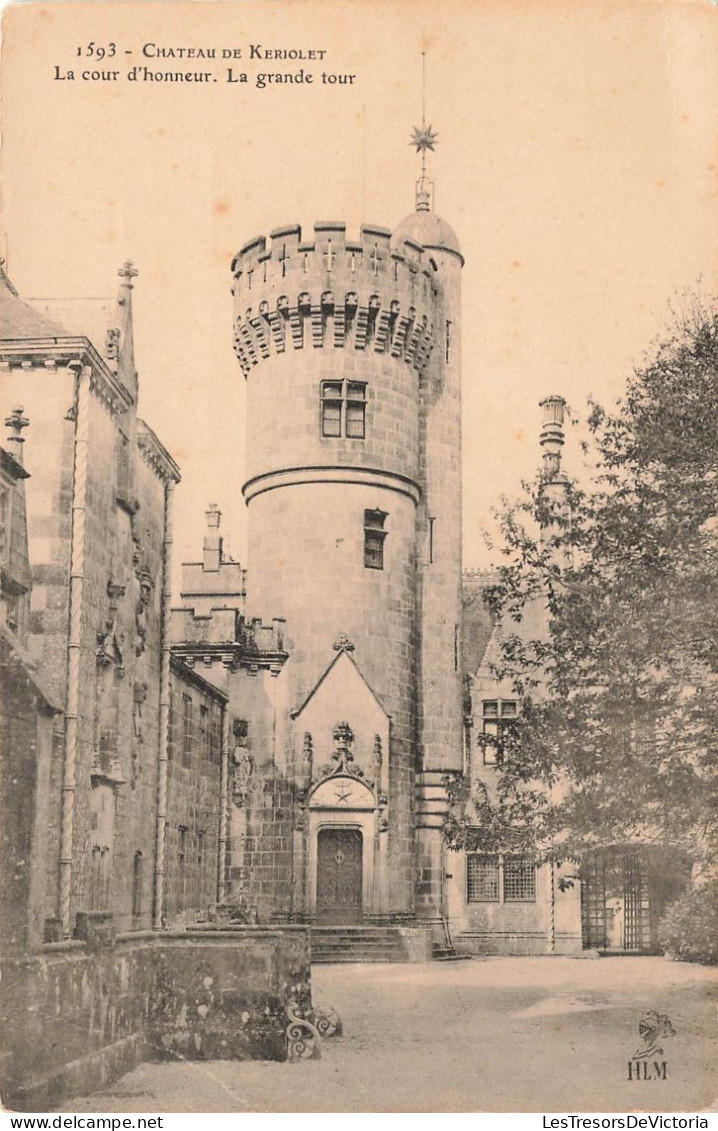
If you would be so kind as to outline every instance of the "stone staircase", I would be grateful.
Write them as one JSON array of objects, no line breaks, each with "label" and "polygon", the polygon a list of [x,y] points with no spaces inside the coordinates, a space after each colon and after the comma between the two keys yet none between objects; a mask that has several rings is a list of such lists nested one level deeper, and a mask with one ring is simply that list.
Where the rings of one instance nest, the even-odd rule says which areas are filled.
[{"label": "stone staircase", "polygon": [[312,963],[371,963],[406,962],[407,958],[406,948],[400,931],[393,927],[355,926],[321,926],[312,926],[310,933]]}]

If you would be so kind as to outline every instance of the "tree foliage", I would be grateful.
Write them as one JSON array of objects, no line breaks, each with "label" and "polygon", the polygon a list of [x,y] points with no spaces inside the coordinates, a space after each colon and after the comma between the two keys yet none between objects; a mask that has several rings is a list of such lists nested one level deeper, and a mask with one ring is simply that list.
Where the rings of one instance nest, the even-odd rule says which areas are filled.
[{"label": "tree foliage", "polygon": [[521,722],[507,732],[495,788],[480,790],[477,813],[464,813],[455,805],[445,831],[452,847],[488,846],[499,851],[520,839],[536,841],[544,858],[577,859],[589,848],[640,840],[703,858],[715,843],[715,724],[718,702],[718,312],[695,301],[690,314],[681,316],[644,366],[630,377],[624,399],[611,411],[589,404],[586,452],[593,469],[588,480],[525,484],[521,500],[504,506],[501,516],[505,562],[488,598],[502,624],[501,654],[494,674],[512,681],[521,704]]}]

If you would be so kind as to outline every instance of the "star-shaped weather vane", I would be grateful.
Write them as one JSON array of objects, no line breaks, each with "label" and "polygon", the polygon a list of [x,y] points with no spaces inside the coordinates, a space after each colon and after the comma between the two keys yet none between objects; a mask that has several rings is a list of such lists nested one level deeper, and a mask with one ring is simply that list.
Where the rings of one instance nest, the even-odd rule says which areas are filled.
[{"label": "star-shaped weather vane", "polygon": [[432,187],[426,176],[426,155],[428,151],[434,152],[439,135],[433,131],[431,124],[426,125],[426,67],[425,50],[422,51],[422,126],[413,126],[413,134],[410,144],[421,157],[421,176],[416,185],[416,210],[428,210],[430,206],[431,192]]},{"label": "star-shaped weather vane", "polygon": [[410,144],[416,148],[417,153],[423,153],[427,150],[435,151],[434,147],[439,135],[433,131],[431,126],[422,125],[422,127],[413,127],[413,135]]}]

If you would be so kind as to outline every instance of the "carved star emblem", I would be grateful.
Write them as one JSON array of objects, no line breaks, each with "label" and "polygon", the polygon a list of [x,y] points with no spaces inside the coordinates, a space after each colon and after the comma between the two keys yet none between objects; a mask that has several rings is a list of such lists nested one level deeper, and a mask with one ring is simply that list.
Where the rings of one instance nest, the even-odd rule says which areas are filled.
[{"label": "carved star emblem", "polygon": [[417,153],[428,150],[434,151],[435,144],[438,138],[438,134],[432,131],[431,125],[427,126],[413,127],[413,137],[410,142],[410,145],[415,146]]},{"label": "carved star emblem", "polygon": [[352,791],[351,787],[341,783],[337,788],[336,795],[337,802],[348,802],[349,798],[351,797]]}]

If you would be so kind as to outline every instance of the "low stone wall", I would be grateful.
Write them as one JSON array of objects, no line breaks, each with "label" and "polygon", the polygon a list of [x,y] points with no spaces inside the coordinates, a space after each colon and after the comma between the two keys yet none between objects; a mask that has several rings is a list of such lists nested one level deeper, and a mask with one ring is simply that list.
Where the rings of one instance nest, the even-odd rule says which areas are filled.
[{"label": "low stone wall", "polygon": [[145,1059],[158,1056],[185,1059],[287,1059],[287,1007],[305,1016],[311,1007],[310,960],[307,932],[301,927],[276,930],[240,926],[230,930],[146,933],[122,937],[110,946],[96,948],[77,942],[49,945],[33,956],[2,959],[0,1026],[4,1040],[2,1086],[4,1104],[14,1110],[49,1111],[72,1096],[97,1090]]},{"label": "low stone wall", "polygon": [[580,935],[556,933],[552,950],[545,931],[524,931],[502,932],[458,932],[454,934],[454,943],[457,951],[461,954],[495,956],[501,955],[518,956],[545,955],[551,954],[569,956],[580,954],[582,950],[582,941]]}]

